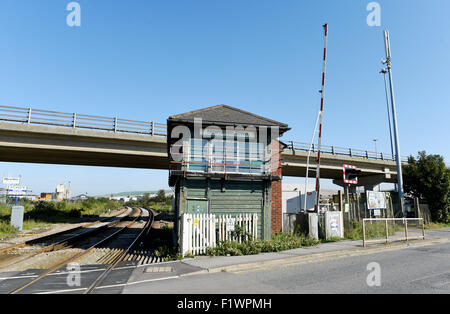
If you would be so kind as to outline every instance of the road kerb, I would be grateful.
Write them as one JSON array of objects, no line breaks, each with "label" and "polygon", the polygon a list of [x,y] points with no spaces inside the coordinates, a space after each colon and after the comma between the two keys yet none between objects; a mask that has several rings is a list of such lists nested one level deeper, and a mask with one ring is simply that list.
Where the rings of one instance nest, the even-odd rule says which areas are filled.
[{"label": "road kerb", "polygon": [[221,272],[236,272],[255,271],[262,270],[277,266],[291,266],[299,264],[304,264],[312,262],[316,262],[325,261],[331,258],[341,258],[374,254],[381,252],[393,251],[410,248],[412,243],[414,247],[418,247],[430,245],[450,242],[450,239],[444,238],[439,239],[420,241],[412,241],[407,243],[393,244],[382,244],[371,247],[341,250],[297,256],[261,261],[223,266],[208,268],[185,275],[209,274]]}]

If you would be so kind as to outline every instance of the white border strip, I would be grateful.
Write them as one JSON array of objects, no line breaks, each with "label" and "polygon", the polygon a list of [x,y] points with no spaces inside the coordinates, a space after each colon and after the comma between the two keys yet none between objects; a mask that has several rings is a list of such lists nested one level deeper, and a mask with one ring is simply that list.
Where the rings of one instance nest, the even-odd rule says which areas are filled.
[{"label": "white border strip", "polygon": [[[123,287],[131,285],[139,284],[144,283],[159,281],[174,279],[178,279],[181,277],[179,276],[173,276],[169,277],[166,277],[154,279],[150,279],[146,280],[132,282],[121,284],[114,285],[100,286],[95,289],[102,289],[119,287]],[[89,288],[87,287],[85,288],[68,289],[64,290],[51,291],[36,293],[37,294],[55,294],[68,292],[83,291],[87,290]]]}]

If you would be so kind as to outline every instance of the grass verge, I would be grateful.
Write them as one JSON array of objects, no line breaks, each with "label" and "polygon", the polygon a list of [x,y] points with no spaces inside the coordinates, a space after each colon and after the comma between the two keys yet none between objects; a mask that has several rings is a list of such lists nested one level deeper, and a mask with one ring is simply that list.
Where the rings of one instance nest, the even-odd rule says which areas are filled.
[{"label": "grass verge", "polygon": [[[24,206],[25,211],[24,215],[23,228],[24,231],[46,228],[54,224],[75,223],[86,221],[86,216],[98,216],[105,213],[109,210],[113,211],[121,207],[121,203],[104,198],[96,199],[92,198],[82,202],[73,203],[61,202],[40,202],[34,203],[30,201],[24,201],[19,205]],[[11,207],[4,204],[0,204],[0,239],[15,237],[20,232],[10,225],[11,215]]]},{"label": "grass verge", "polygon": [[450,227],[450,223],[434,223],[433,222],[425,224],[424,228],[429,230],[445,228]]},{"label": "grass verge", "polygon": [[[366,223],[366,238],[382,238],[386,236],[386,228],[384,221],[380,223],[379,222],[373,223]],[[362,222],[352,221],[350,223],[350,228],[344,228],[344,238],[350,240],[359,240],[363,239],[363,233]],[[402,226],[390,224],[388,226],[388,230],[389,236],[393,236],[396,232],[404,230]]]}]

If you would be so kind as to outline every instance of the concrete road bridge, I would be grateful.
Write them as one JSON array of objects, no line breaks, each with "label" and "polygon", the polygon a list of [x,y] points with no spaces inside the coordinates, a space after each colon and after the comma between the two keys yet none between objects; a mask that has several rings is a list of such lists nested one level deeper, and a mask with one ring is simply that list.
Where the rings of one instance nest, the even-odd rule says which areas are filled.
[{"label": "concrete road bridge", "polygon": [[[24,108],[0,106],[0,162],[15,162],[96,166],[155,169],[168,169],[168,161],[166,139],[166,124],[70,113]],[[321,158],[321,177],[335,180],[338,185],[342,179],[342,164],[351,164],[356,166],[362,171],[360,175],[360,185],[368,186],[385,182],[396,182],[396,165],[394,155],[330,146],[323,146]],[[309,144],[291,141],[282,140],[288,145],[283,151],[282,171],[284,176],[305,177]],[[315,169],[315,160],[317,156],[317,148],[313,147],[311,157],[311,170]]]}]

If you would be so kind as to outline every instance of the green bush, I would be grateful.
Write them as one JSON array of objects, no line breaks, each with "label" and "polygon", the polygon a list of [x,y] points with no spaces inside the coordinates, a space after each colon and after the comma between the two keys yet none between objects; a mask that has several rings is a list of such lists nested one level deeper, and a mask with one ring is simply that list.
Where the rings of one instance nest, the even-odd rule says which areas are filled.
[{"label": "green bush", "polygon": [[154,250],[154,255],[158,257],[162,257],[164,262],[165,261],[179,260],[183,258],[176,248],[167,246],[161,246]]},{"label": "green bush", "polygon": [[250,240],[239,243],[240,242],[225,241],[219,242],[215,248],[208,248],[206,254],[209,256],[229,256],[252,255],[270,252],[278,252],[298,248],[317,245],[319,242],[311,238],[302,235],[283,233],[273,235],[271,240]]},{"label": "green bush", "polygon": [[18,230],[12,226],[11,226],[9,221],[6,221],[0,220],[0,238],[2,238],[8,236],[9,236],[18,232]]},{"label": "green bush", "polygon": [[69,209],[66,203],[62,202],[61,203],[45,202],[41,201],[36,204],[32,210],[28,211],[25,215],[25,220],[32,220],[48,222],[56,222],[63,221],[66,219],[79,218],[81,214],[81,209]]},{"label": "green bush", "polygon": [[435,154],[428,154],[424,151],[420,151],[417,157],[409,156],[407,165],[403,165],[404,187],[405,192],[415,197],[425,199],[429,206],[431,217],[433,222],[450,223],[450,169],[446,164],[443,156]]},{"label": "green bush", "polygon": [[[69,223],[80,222],[81,215],[92,215],[97,216],[112,210],[117,210],[122,206],[119,202],[105,198],[91,198],[83,202],[69,203],[65,201],[59,202],[50,202],[42,201],[35,203],[28,200],[21,200],[19,205],[24,206],[25,211],[23,229],[28,230],[36,228],[48,227],[50,224],[59,223]],[[5,237],[10,237],[15,235],[18,231],[10,226],[11,212],[11,205],[0,204],[0,236]]]}]

